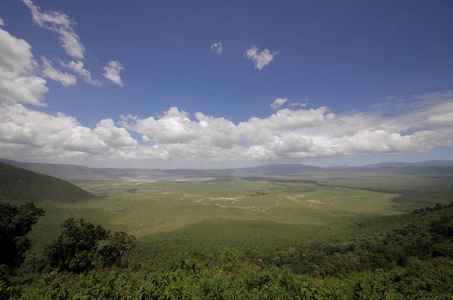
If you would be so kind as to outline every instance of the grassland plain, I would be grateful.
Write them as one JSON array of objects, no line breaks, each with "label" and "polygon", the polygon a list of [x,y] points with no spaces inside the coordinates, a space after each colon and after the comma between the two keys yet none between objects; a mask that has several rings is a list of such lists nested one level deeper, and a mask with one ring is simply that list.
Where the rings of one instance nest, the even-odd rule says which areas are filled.
[{"label": "grassland plain", "polygon": [[334,173],[306,172],[289,176],[280,176],[251,173],[234,174],[230,176],[211,174],[212,178],[202,177],[163,177],[128,177],[98,180],[72,181],[77,185],[100,197],[91,200],[63,203],[45,201],[39,204],[48,212],[38,223],[32,233],[34,253],[40,253],[43,246],[58,235],[59,226],[67,217],[82,218],[115,231],[123,230],[138,237],[139,243],[132,256],[141,260],[166,258],[176,255],[211,254],[228,247],[252,251],[258,249],[272,249],[286,247],[309,240],[348,238],[348,233],[342,230],[353,223],[378,216],[398,214],[439,202],[445,204],[450,203],[453,178],[448,176],[384,173],[371,173],[359,174],[352,172]]},{"label": "grassland plain", "polygon": [[40,253],[43,246],[57,236],[60,229],[58,225],[68,217],[81,218],[115,231],[122,230],[134,235],[139,239],[139,245],[132,255],[141,259],[158,259],[175,255],[191,255],[195,253],[207,254],[217,252],[227,247],[252,250],[266,248],[284,247],[323,235],[328,235],[340,229],[354,220],[372,216],[398,214],[392,199],[399,194],[332,186],[295,178],[253,177],[187,180],[182,179],[157,181],[143,178],[124,178],[108,180],[80,181],[75,183],[99,197],[88,201],[66,202],[45,201],[39,204],[48,212],[36,225],[32,235],[34,248],[33,253]]},{"label": "grassland plain", "polygon": [[90,209],[99,210],[108,215],[109,222],[114,226],[118,226],[140,237],[157,232],[171,231],[202,220],[216,218],[239,220],[256,220],[305,225],[329,225],[337,219],[360,214],[371,214],[386,215],[395,213],[391,199],[397,195],[364,190],[358,190],[336,187],[317,186],[311,183],[259,180],[230,179],[232,180],[173,181],[148,182],[127,180],[123,181],[107,181],[97,182],[85,188],[102,198],[98,200],[81,202],[74,205],[79,209]]}]

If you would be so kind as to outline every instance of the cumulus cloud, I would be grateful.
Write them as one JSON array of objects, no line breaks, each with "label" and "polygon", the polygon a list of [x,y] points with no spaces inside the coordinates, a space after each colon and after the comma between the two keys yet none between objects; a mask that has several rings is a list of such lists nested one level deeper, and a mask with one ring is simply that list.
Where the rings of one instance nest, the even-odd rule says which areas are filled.
[{"label": "cumulus cloud", "polygon": [[80,126],[74,118],[60,114],[53,116],[40,112],[30,110],[19,104],[15,104],[1,107],[0,112],[4,117],[0,123],[1,141],[2,147],[12,144],[20,144],[23,151],[36,151],[37,155],[63,155],[64,153],[79,152],[84,152],[93,153],[92,149],[101,148],[103,143],[99,140],[92,141],[93,133],[87,128]]},{"label": "cumulus cloud", "polygon": [[[157,148],[150,150],[138,145],[125,128],[116,127],[111,119],[105,119],[100,121],[94,130],[80,125],[75,118],[59,113],[53,116],[26,108],[21,103],[43,106],[44,95],[48,90],[45,79],[36,76],[35,73],[40,70],[42,74],[65,85],[75,84],[76,78],[70,74],[61,72],[53,68],[50,61],[43,57],[41,68],[35,61],[31,52],[31,47],[26,41],[19,39],[0,29],[0,151],[3,157],[20,158],[35,158],[39,157],[54,158],[74,157],[119,156],[134,152],[136,156],[147,157],[155,156],[161,159],[168,157],[168,153]],[[81,69],[84,65],[79,65]]]},{"label": "cumulus cloud", "polygon": [[92,129],[80,125],[75,118],[60,113],[52,115],[28,109],[17,103],[9,105],[0,106],[0,150],[4,157],[40,157],[53,158],[76,157],[133,157],[165,159],[169,155],[164,150],[160,150],[158,146],[151,149],[141,146],[133,139],[125,128],[115,126],[112,119],[103,119]]},{"label": "cumulus cloud", "polygon": [[211,50],[217,55],[222,55],[223,51],[223,46],[221,42],[217,42],[219,43],[215,43],[211,45]]},{"label": "cumulus cloud", "polygon": [[[171,108],[158,117],[141,118],[129,115],[122,116],[117,126],[112,119],[103,119],[92,129],[80,125],[75,118],[63,114],[51,115],[30,110],[19,104],[4,105],[0,107],[0,150],[7,156],[17,157],[31,155],[46,157],[99,157],[121,159],[174,159],[216,161],[228,161],[247,160],[264,161],[295,160],[318,157],[331,157],[377,153],[396,153],[429,151],[438,147],[445,147],[453,145],[453,127],[451,121],[453,106],[451,101],[433,105],[422,111],[416,110],[395,118],[389,118],[381,115],[366,113],[357,113],[337,115],[325,107],[314,109],[281,109],[266,118],[251,118],[246,121],[235,124],[225,118],[209,116],[199,112],[192,115],[175,107]],[[413,118],[422,118],[426,121],[421,128],[411,126]],[[130,132],[140,133],[146,145],[142,145],[131,136]]]},{"label": "cumulus cloud", "polygon": [[102,119],[97,125],[95,130],[94,128],[94,133],[105,143],[111,147],[115,148],[127,146],[133,146],[137,144],[136,142],[124,128],[119,128],[115,126],[113,120],[109,119]]},{"label": "cumulus cloud", "polygon": [[77,80],[75,76],[71,74],[65,72],[61,72],[61,71],[56,69],[52,66],[51,62],[44,57],[41,58],[42,62],[42,72],[43,76],[59,82],[64,86],[76,85]]},{"label": "cumulus cloud", "polygon": [[0,26],[4,26],[4,22],[2,18],[0,18]]},{"label": "cumulus cloud", "polygon": [[31,52],[31,47],[26,41],[17,38],[0,28],[0,103],[14,103],[18,102],[31,104],[39,106],[46,105],[43,103],[44,95],[48,90],[45,79],[39,77],[35,75],[35,71],[37,64]]},{"label": "cumulus cloud", "polygon": [[73,27],[76,25],[75,21],[71,20],[67,15],[54,11],[41,12],[41,9],[30,0],[22,0],[23,3],[28,6],[31,11],[33,20],[38,26],[49,30],[58,34],[61,46],[65,49],[66,53],[70,56],[77,59],[83,59],[84,55],[85,49],[80,40]]},{"label": "cumulus cloud", "polygon": [[119,74],[121,70],[125,69],[124,68],[119,61],[111,61],[104,67],[105,73],[102,75],[106,78],[110,80],[114,83],[121,86],[125,86]]},{"label": "cumulus cloud", "polygon": [[278,51],[274,51],[271,53],[267,48],[260,52],[259,53],[257,47],[253,46],[245,52],[246,57],[254,62],[254,68],[260,70],[264,67],[271,63],[276,55],[278,54]]},{"label": "cumulus cloud", "polygon": [[[451,125],[453,114],[453,101],[448,101],[427,106],[422,110],[415,110],[401,116],[390,118],[378,114],[368,113],[357,113],[338,115],[332,113],[326,106],[315,109],[281,109],[267,118],[252,118],[237,125],[223,118],[217,118],[198,113],[192,119],[188,113],[175,107],[171,108],[158,118],[153,117],[142,119],[135,116],[123,116],[123,121],[119,123],[129,131],[134,131],[143,135],[143,140],[153,143],[173,156],[186,159],[218,160],[281,160],[366,154],[373,153],[397,153],[429,151],[437,147],[445,147],[453,145],[453,129]],[[413,118],[425,120],[423,124],[414,126],[412,122]]]},{"label": "cumulus cloud", "polygon": [[[136,159],[230,161],[246,160],[272,161],[300,160],[305,158],[328,157],[374,153],[396,153],[429,151],[435,148],[453,146],[453,90],[414,96],[400,106],[405,108],[403,113],[397,115],[387,114],[383,111],[364,113],[350,113],[336,114],[325,107],[307,109],[297,106],[280,107],[289,101],[284,98],[278,98],[273,102],[274,113],[264,118],[253,117],[248,120],[235,124],[225,118],[206,115],[197,111],[193,116],[177,107],[172,107],[157,117],[122,116],[120,122],[116,123],[111,119],[103,119],[93,128],[82,126],[75,118],[61,113],[51,115],[26,108],[22,104],[44,105],[43,100],[47,89],[45,80],[35,75],[38,65],[33,58],[30,45],[25,41],[12,36],[0,28],[0,151],[3,157],[27,160],[42,158],[52,159],[77,158]],[[69,86],[74,80],[70,75],[55,70],[47,59],[42,58],[42,73]],[[119,85],[123,84],[119,75],[122,67],[118,61],[112,61],[105,68],[105,77]],[[67,67],[89,82],[94,80],[79,60],[68,63]],[[142,145],[131,136],[131,131],[142,135]]]},{"label": "cumulus cloud", "polygon": [[288,99],[284,98],[277,98],[277,100],[276,98],[272,104],[270,104],[270,105],[272,109],[277,109],[281,107],[282,105],[288,101]]},{"label": "cumulus cloud", "polygon": [[146,140],[162,145],[173,144],[209,145],[213,147],[227,148],[231,148],[233,144],[238,144],[239,133],[235,130],[236,126],[231,122],[223,118],[215,118],[199,113],[195,114],[197,121],[191,120],[188,113],[172,106],[168,111],[165,111],[163,116],[157,119],[151,117],[144,119],[129,115],[122,117],[123,121],[119,123],[129,130],[138,132],[146,136]]},{"label": "cumulus cloud", "polygon": [[128,130],[137,132],[143,135],[142,138],[145,142],[150,142],[176,157],[186,159],[202,159],[217,160],[220,158],[228,160],[238,156],[242,148],[239,133],[236,125],[224,118],[215,118],[199,112],[195,114],[195,120],[190,119],[189,114],[173,106],[159,118],[150,117],[145,119],[141,119],[135,116],[128,115],[122,117],[123,121],[118,123]]}]

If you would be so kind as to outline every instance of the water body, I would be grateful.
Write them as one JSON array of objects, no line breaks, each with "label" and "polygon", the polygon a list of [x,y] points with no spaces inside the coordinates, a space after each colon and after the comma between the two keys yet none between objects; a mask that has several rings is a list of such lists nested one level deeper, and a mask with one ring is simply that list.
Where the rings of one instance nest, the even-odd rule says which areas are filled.
[{"label": "water body", "polygon": [[132,181],[202,181],[215,179],[216,178],[198,177],[194,177],[170,176],[164,177],[160,176],[156,176],[156,177],[151,176],[149,177],[121,177],[124,179]]}]

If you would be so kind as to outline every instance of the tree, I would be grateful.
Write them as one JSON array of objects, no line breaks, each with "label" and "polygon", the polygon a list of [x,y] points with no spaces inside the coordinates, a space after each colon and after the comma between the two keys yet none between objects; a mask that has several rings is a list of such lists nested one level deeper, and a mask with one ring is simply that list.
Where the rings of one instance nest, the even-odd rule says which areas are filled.
[{"label": "tree", "polygon": [[[96,226],[81,219],[77,220],[70,218],[65,221],[62,225],[63,230],[58,238],[51,244],[46,247],[45,254],[51,266],[63,270],[78,273],[90,270],[94,268],[94,262],[98,259],[102,259],[105,267],[116,265],[120,266],[123,255],[135,245],[135,237],[124,232],[116,232],[112,234],[99,225]],[[107,244],[99,249],[99,242],[107,239]]]},{"label": "tree", "polygon": [[453,218],[449,216],[441,216],[443,217],[439,220],[433,220],[430,224],[430,231],[438,235],[443,238],[452,238],[453,236]]},{"label": "tree", "polygon": [[104,267],[110,267],[114,265],[121,266],[121,260],[124,254],[135,246],[136,242],[135,236],[128,234],[124,232],[115,232],[109,236],[108,241],[108,245],[103,246],[99,252],[100,255],[104,261]]},{"label": "tree", "polygon": [[51,244],[46,247],[45,253],[51,266],[67,271],[79,273],[92,269],[94,267],[93,262],[96,256],[99,242],[108,238],[109,234],[106,230],[99,225],[96,226],[90,223],[85,222],[83,219],[77,220],[70,218],[65,221],[62,225],[63,230],[57,239]]},{"label": "tree", "polygon": [[25,253],[31,246],[31,240],[26,236],[31,230],[38,220],[40,216],[44,215],[44,210],[38,208],[32,203],[27,203],[18,207],[0,200],[0,265],[3,264],[11,268],[19,267],[24,260]]}]

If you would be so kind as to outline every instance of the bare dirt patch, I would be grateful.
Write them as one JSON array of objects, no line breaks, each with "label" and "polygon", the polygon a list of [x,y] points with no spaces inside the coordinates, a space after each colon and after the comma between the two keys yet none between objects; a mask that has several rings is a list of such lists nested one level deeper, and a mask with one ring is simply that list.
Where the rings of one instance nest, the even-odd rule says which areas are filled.
[{"label": "bare dirt patch", "polygon": [[322,205],[328,204],[323,202],[322,202],[318,200],[306,200],[306,202],[314,203],[319,204],[324,204]]}]

